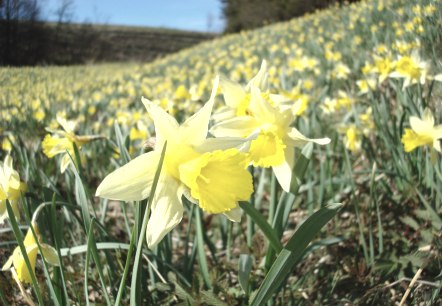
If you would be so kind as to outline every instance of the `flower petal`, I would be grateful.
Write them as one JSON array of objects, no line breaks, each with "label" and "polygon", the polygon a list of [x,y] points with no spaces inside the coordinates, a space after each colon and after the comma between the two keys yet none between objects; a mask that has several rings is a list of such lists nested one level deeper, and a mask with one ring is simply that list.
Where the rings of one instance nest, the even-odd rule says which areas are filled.
[{"label": "flower petal", "polygon": [[46,262],[47,262],[52,265],[57,266],[59,266],[59,258],[57,252],[52,246],[42,243],[41,242],[40,246],[43,254],[42,254]]},{"label": "flower petal", "polygon": [[218,87],[219,79],[217,76],[214,81],[214,85],[212,91],[211,96],[208,102],[196,113],[185,121],[180,127],[180,139],[186,139],[192,145],[197,145],[201,143],[206,139],[208,131],[208,127],[214,103]]},{"label": "flower petal", "polygon": [[258,127],[259,129],[259,124],[256,119],[250,116],[243,116],[241,117],[234,118],[219,123],[213,126],[210,131],[214,136],[219,137],[241,137],[245,138],[252,134]]},{"label": "flower petal", "polygon": [[230,80],[224,76],[220,76],[220,85],[224,98],[226,105],[230,107],[231,108],[236,109],[243,100],[246,99],[246,92],[243,87],[239,84]]},{"label": "flower petal", "polygon": [[263,91],[267,91],[268,83],[267,64],[266,60],[263,60],[261,64],[260,70],[258,72],[249,82],[246,87],[246,91],[247,89],[249,91],[252,86],[257,87]]},{"label": "flower petal", "polygon": [[235,222],[240,222],[241,220],[242,214],[242,210],[238,206],[224,213],[224,214],[230,221]]},{"label": "flower petal", "polygon": [[330,138],[326,137],[326,138],[315,139],[311,139],[306,137],[299,132],[296,128],[291,128],[290,132],[288,134],[289,138],[287,142],[290,146],[301,147],[305,145],[305,144],[309,142],[313,142],[320,145],[325,145],[331,142]]},{"label": "flower petal", "polygon": [[212,138],[208,138],[200,145],[195,148],[198,152],[202,153],[209,152],[217,150],[226,150],[232,148],[237,148],[241,152],[247,152],[250,146],[250,142],[258,137],[258,133],[254,133],[249,137],[245,138],[235,137],[226,137]]},{"label": "flower petal", "polygon": [[157,189],[156,189],[152,205],[152,211],[147,225],[146,236],[147,244],[150,249],[154,248],[163,238],[168,233],[181,221],[184,208],[181,199],[184,190],[180,187],[180,183],[172,177],[165,175],[160,178],[160,179]]},{"label": "flower petal", "polygon": [[138,201],[147,198],[149,195],[155,172],[158,166],[160,155],[157,151],[153,151],[141,155],[108,175],[97,188],[96,195],[97,196],[109,199],[125,201]]},{"label": "flower petal", "polygon": [[274,173],[279,183],[285,192],[290,192],[290,188],[292,179],[292,175],[294,164],[294,153],[295,151],[293,147],[287,147],[285,150],[285,160],[281,165],[275,166],[272,167]]},{"label": "flower petal", "polygon": [[160,107],[151,101],[143,97],[142,98],[142,102],[146,108],[151,118],[154,122],[156,135],[157,146],[162,148],[164,141],[175,138],[178,133],[179,124],[174,117],[170,115]]},{"label": "flower petal", "polygon": [[250,111],[257,120],[261,122],[274,123],[276,119],[277,110],[271,106],[269,102],[265,100],[261,93],[261,90],[257,87],[251,86],[251,100],[249,106]]}]

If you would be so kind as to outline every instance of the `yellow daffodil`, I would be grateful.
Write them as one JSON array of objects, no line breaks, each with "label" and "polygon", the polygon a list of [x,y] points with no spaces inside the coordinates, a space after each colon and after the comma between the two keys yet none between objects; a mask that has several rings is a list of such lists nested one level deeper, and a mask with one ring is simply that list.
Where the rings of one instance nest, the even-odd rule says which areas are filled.
[{"label": "yellow daffodil", "polygon": [[[13,253],[9,258],[2,268],[3,271],[13,268],[19,281],[22,283],[31,283],[32,279],[31,277],[31,273],[35,273],[35,269],[37,257],[39,251],[37,242],[30,228],[27,233],[23,241],[26,251],[31,267],[32,271],[29,271],[22,253],[19,246],[14,249]],[[49,264],[56,265],[58,266],[59,264],[57,253],[55,249],[49,245],[40,242],[40,235],[39,230],[36,223],[32,222],[31,225],[33,228],[38,240],[45,259]]]},{"label": "yellow daffodil", "polygon": [[416,51],[409,56],[400,56],[398,60],[395,63],[395,67],[394,72],[390,73],[390,77],[395,78],[404,78],[403,89],[411,85],[419,83],[423,85],[427,80],[431,80],[442,81],[442,74],[432,76],[428,74],[429,66],[427,62],[421,60]]},{"label": "yellow daffodil", "polygon": [[345,147],[351,151],[351,152],[356,153],[360,151],[362,142],[361,139],[361,131],[354,126],[355,125],[350,125],[352,126],[347,127],[345,133]]},{"label": "yellow daffodil", "polygon": [[18,201],[20,198],[22,192],[26,191],[26,184],[20,181],[19,175],[17,171],[13,169],[13,161],[10,155],[7,155],[3,163],[4,164],[0,163],[0,223],[1,225],[8,216],[6,208],[6,200],[8,200],[13,210],[17,219],[19,216],[19,210]]},{"label": "yellow daffodil", "polygon": [[253,191],[252,178],[247,169],[247,155],[234,148],[248,143],[240,138],[227,138],[223,139],[211,138],[207,139],[208,127],[218,85],[218,79],[216,79],[211,98],[201,109],[180,126],[175,119],[154,103],[144,98],[142,100],[150,116],[154,122],[156,134],[156,144],[153,151],[143,154],[107,176],[97,189],[96,196],[110,199],[126,201],[137,201],[148,198],[163,147],[167,140],[167,146],[158,186],[155,192],[152,206],[151,215],[147,225],[146,237],[149,249],[155,247],[163,237],[181,221],[184,210],[182,200],[183,194],[208,213],[224,213],[231,221],[240,221],[240,212],[238,201],[247,201]]},{"label": "yellow daffodil", "polygon": [[303,146],[308,142],[314,142],[322,145],[330,142],[330,138],[314,139],[309,139],[304,136],[295,128],[290,126],[295,119],[292,109],[283,109],[277,106],[273,106],[263,97],[259,88],[251,86],[251,101],[249,107],[250,115],[238,117],[217,123],[210,131],[217,137],[226,137],[230,136],[247,137],[254,133],[259,133],[257,138],[251,142],[249,157],[253,166],[266,167],[272,167],[276,177],[284,190],[289,192],[292,176],[292,171],[294,164],[294,148]]},{"label": "yellow daffodil", "polygon": [[73,144],[75,143],[78,149],[85,144],[93,140],[100,139],[103,137],[95,135],[91,136],[77,136],[74,132],[76,122],[72,121],[68,121],[64,118],[60,116],[57,116],[57,123],[61,126],[63,130],[54,130],[50,128],[45,129],[53,134],[46,135],[42,142],[42,146],[43,152],[47,157],[52,158],[59,154],[63,154],[60,166],[61,173],[65,173],[64,172],[70,164],[74,155],[74,149]]},{"label": "yellow daffodil", "polygon": [[216,113],[213,117],[215,121],[220,121],[230,119],[239,116],[244,116],[248,114],[251,97],[251,87],[253,86],[259,88],[263,96],[264,97],[269,100],[276,100],[268,91],[268,81],[267,64],[265,60],[263,60],[259,71],[249,82],[245,87],[222,76],[220,79],[220,87],[223,94],[226,106]]},{"label": "yellow daffodil", "polygon": [[434,118],[432,113],[430,109],[426,108],[423,113],[423,120],[415,116],[410,116],[410,123],[411,129],[406,128],[402,137],[401,140],[404,146],[405,152],[410,152],[416,148],[422,146],[430,146],[438,152],[441,152],[441,148],[440,141],[442,138],[442,124],[435,126],[434,122]]}]

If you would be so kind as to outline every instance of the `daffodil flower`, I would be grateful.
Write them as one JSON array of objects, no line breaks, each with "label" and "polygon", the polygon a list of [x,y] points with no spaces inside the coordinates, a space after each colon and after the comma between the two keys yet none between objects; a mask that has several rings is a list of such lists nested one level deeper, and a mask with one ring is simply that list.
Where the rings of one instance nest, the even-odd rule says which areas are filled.
[{"label": "daffodil flower", "polygon": [[4,164],[0,163],[0,224],[3,224],[5,220],[8,216],[6,208],[6,200],[9,201],[17,219],[19,216],[19,212],[18,201],[20,198],[22,192],[26,191],[26,184],[20,181],[19,175],[17,171],[13,169],[13,161],[10,155],[7,155],[3,163]]},{"label": "daffodil flower", "polygon": [[429,75],[428,70],[429,70],[429,66],[427,62],[421,60],[417,52],[415,51],[409,56],[400,56],[395,63],[395,67],[394,72],[390,73],[390,77],[395,78],[404,78],[403,89],[411,85],[419,83],[419,84],[424,85],[426,80],[430,80],[442,81],[442,73],[435,76]]},{"label": "daffodil flower", "polygon": [[193,202],[198,204],[205,211],[211,213],[224,213],[231,221],[239,221],[241,216],[237,201],[244,201],[248,200],[253,190],[252,178],[247,169],[247,155],[234,147],[246,145],[245,139],[233,138],[218,139],[214,138],[206,139],[208,132],[208,126],[218,86],[217,78],[209,101],[196,113],[181,125],[175,119],[154,103],[144,98],[142,100],[150,116],[154,121],[156,136],[156,144],[153,151],[143,154],[108,175],[99,186],[96,192],[96,196],[110,199],[126,201],[137,201],[147,198],[150,194],[153,181],[163,147],[167,143],[164,159],[158,185],[155,191],[150,218],[147,225],[146,238],[149,249],[155,247],[166,234],[170,231],[181,221],[183,214],[182,196],[184,195]]},{"label": "daffodil flower", "polygon": [[267,62],[263,60],[259,71],[248,83],[245,87],[237,83],[232,81],[221,75],[220,82],[220,87],[222,91],[226,105],[213,115],[213,119],[216,121],[221,121],[233,118],[239,116],[244,116],[248,114],[251,97],[251,88],[256,87],[260,89],[263,96],[267,99],[276,103],[282,100],[287,101],[282,96],[270,94],[268,91],[268,83]]},{"label": "daffodil flower", "polygon": [[[19,246],[14,249],[13,253],[2,268],[3,271],[13,268],[19,281],[22,283],[31,283],[32,279],[31,277],[31,273],[35,273],[35,269],[37,257],[39,251],[37,242],[30,228],[27,233],[23,242],[26,249],[26,251],[31,267],[32,271],[29,271],[27,266],[23,255]],[[46,261],[50,264],[58,266],[59,264],[57,253],[55,249],[49,245],[40,242],[40,237],[39,230],[36,223],[32,222],[31,224],[38,239],[43,255]]]},{"label": "daffodil flower", "polygon": [[292,178],[292,170],[294,166],[294,161],[295,147],[302,147],[309,142],[314,142],[322,145],[330,143],[330,138],[310,139],[301,134],[297,129],[290,126],[295,118],[292,109],[283,109],[277,106],[273,106],[263,97],[259,88],[251,86],[251,100],[249,105],[250,115],[238,117],[220,122],[211,128],[211,133],[217,137],[235,136],[238,137],[248,137],[254,133],[259,133],[256,139],[251,141],[249,157],[253,166],[266,167],[272,167],[278,181],[284,190],[289,192]]},{"label": "daffodil flower", "polygon": [[74,148],[73,144],[75,143],[79,150],[84,144],[91,142],[90,141],[103,138],[104,137],[96,135],[88,136],[79,136],[74,133],[74,130],[76,125],[76,121],[68,121],[64,118],[60,116],[57,116],[57,123],[61,126],[63,130],[54,130],[50,128],[45,129],[53,134],[46,135],[42,142],[43,153],[48,157],[51,158],[59,154],[64,154],[61,161],[60,170],[63,174],[67,168],[73,160],[70,158],[74,156]]},{"label": "daffodil flower", "polygon": [[406,128],[401,140],[404,146],[405,152],[411,152],[416,148],[422,146],[431,146],[435,150],[441,154],[441,148],[440,141],[442,138],[442,125],[435,126],[434,119],[433,115],[430,109],[426,108],[423,113],[423,120],[415,116],[410,116],[410,123],[411,129]]}]

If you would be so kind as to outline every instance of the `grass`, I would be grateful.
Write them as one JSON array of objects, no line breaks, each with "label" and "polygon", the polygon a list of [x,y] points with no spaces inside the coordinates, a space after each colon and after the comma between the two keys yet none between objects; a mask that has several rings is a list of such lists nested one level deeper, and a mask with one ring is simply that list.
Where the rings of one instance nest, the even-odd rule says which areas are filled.
[{"label": "grass", "polygon": [[[262,305],[267,298],[271,304],[371,305],[400,303],[413,277],[419,276],[406,299],[407,304],[440,304],[441,277],[442,181],[441,153],[433,160],[428,145],[406,153],[401,139],[412,115],[421,118],[425,107],[432,110],[437,125],[441,123],[441,83],[432,79],[403,88],[404,79],[390,77],[401,58],[417,53],[428,65],[428,76],[442,73],[440,46],[442,41],[440,1],[365,1],[340,8],[335,7],[287,22],[216,39],[145,65],[133,63],[66,67],[22,68],[2,68],[0,75],[0,133],[3,143],[2,158],[9,152],[27,189],[20,200],[23,219],[5,223],[1,229],[0,252],[3,264],[16,246],[25,247],[17,230],[26,230],[33,212],[43,203],[48,203],[37,218],[42,241],[54,247],[61,262],[60,267],[47,266],[38,260],[34,285],[24,285],[33,302],[67,305],[80,304],[155,304]],[[311,138],[330,137],[331,143],[325,146],[313,145],[296,151],[295,184],[289,193],[283,191],[268,169],[253,168],[255,191],[249,205],[241,203],[245,215],[239,223],[231,223],[227,218],[202,212],[198,206],[185,202],[183,220],[153,251],[146,248],[143,230],[152,200],[123,203],[94,197],[96,188],[107,175],[150,148],[155,134],[152,123],[139,98],[145,96],[165,108],[181,122],[200,108],[210,95],[212,79],[219,73],[244,85],[257,73],[262,59],[268,60],[270,92],[284,95],[291,101],[308,101],[294,123],[299,131]],[[100,135],[104,137],[75,149],[71,155],[77,166],[60,173],[61,157],[48,158],[42,151],[42,141],[46,134],[45,127],[57,128],[56,114],[77,121],[77,135]],[[6,270],[0,279],[0,298],[3,304],[24,303],[23,295]],[[381,76],[386,62],[392,65],[384,80]],[[360,81],[371,81],[375,84],[364,91]],[[224,99],[219,94],[216,109],[222,107]],[[340,210],[332,203],[342,203]],[[320,223],[317,216],[327,216]]]}]

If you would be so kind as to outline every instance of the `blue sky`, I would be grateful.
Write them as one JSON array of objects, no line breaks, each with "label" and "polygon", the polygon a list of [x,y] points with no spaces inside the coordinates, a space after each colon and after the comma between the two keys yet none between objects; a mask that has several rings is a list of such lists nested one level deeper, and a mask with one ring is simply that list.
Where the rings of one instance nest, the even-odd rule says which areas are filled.
[{"label": "blue sky", "polygon": [[[198,31],[206,31],[219,32],[223,30],[224,23],[221,14],[221,5],[219,0],[144,0],[77,0],[73,0],[73,22],[82,22],[112,24],[122,25],[145,26],[173,28]],[[55,12],[63,0],[45,0],[43,14],[47,20],[56,20]],[[211,20],[211,25],[209,25],[209,15]]]}]

